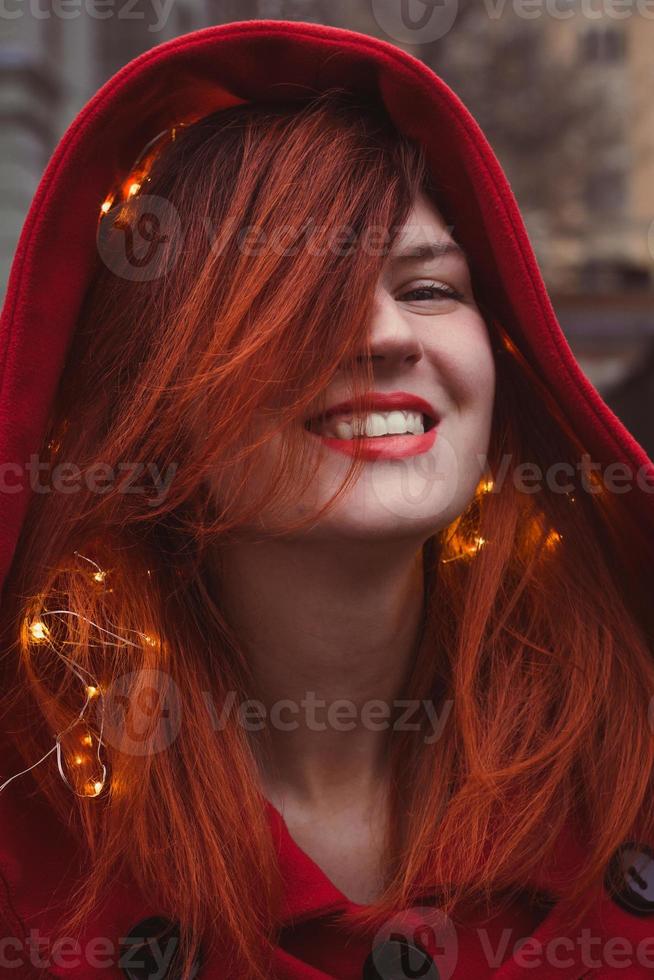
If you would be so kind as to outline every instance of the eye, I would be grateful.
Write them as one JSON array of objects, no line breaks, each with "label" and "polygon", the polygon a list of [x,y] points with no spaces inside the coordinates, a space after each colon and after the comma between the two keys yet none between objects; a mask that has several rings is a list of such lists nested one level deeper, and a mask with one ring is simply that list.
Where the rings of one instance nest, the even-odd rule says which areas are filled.
[{"label": "eye", "polygon": [[465,298],[464,295],[454,288],[445,284],[431,282],[426,284],[417,286],[399,296],[399,300],[407,300],[411,302],[425,302],[452,299],[452,300],[461,301]]}]

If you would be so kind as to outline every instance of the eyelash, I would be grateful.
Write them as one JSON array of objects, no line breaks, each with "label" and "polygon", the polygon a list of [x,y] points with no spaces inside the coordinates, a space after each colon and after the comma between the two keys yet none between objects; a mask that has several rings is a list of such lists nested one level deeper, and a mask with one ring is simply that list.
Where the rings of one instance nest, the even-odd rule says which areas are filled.
[{"label": "eyelash", "polygon": [[[400,299],[417,292],[429,292],[438,294],[442,298],[453,299],[460,301],[464,299],[464,296],[457,290],[452,287],[444,286],[428,285],[417,287],[403,294]],[[424,300],[418,300],[419,303]]]}]

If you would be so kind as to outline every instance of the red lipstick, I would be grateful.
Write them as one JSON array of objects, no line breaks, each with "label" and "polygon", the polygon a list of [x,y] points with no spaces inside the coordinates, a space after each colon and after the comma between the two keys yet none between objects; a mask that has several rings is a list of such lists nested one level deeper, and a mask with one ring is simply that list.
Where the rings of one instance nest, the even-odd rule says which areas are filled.
[{"label": "red lipstick", "polygon": [[327,419],[335,414],[360,413],[375,411],[390,411],[394,409],[402,410],[403,409],[417,411],[425,415],[433,422],[438,422],[438,416],[434,408],[424,399],[414,394],[401,391],[389,392],[391,393],[370,392],[367,397],[356,405],[350,400],[341,402],[329,407],[320,418]]},{"label": "red lipstick", "polygon": [[425,399],[407,392],[398,391],[389,393],[372,392],[362,401],[356,405],[351,401],[344,401],[330,406],[320,418],[320,422],[336,415],[355,415],[375,411],[407,410],[421,413],[426,419],[426,423],[431,427],[422,434],[403,434],[369,437],[357,437],[351,440],[325,436],[318,432],[312,432],[328,447],[350,456],[355,454],[355,440],[360,448],[362,458],[368,460],[399,458],[416,455],[426,452],[433,446],[436,436],[436,430],[439,419],[435,410]]}]

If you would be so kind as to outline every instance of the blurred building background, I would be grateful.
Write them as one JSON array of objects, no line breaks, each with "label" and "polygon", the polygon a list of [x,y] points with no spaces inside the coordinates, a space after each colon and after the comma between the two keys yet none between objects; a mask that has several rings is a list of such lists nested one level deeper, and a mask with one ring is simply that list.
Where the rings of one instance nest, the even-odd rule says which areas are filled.
[{"label": "blurred building background", "polygon": [[426,41],[419,31],[389,37],[387,8],[400,8],[418,26],[436,0],[0,0],[0,287],[2,291],[20,229],[43,168],[62,133],[85,102],[121,66],[146,49],[188,31],[213,24],[259,18],[313,21],[363,31],[400,45],[431,66],[460,95],[486,133],[508,175],[522,211],[560,321],[584,371],[647,450],[654,457],[654,11],[637,2],[615,4],[608,0],[547,0],[542,3],[495,0],[441,0],[440,7],[452,7],[451,27],[440,37]]}]

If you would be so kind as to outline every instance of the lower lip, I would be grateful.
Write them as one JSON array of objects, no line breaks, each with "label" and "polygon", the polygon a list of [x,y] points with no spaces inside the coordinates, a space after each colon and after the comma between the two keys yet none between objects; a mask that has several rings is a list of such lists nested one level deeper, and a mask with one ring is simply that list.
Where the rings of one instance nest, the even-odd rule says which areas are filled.
[{"label": "lower lip", "polygon": [[360,445],[362,459],[371,460],[407,457],[425,453],[433,446],[436,436],[436,426],[426,433],[419,435],[405,435],[370,437],[363,437],[351,440],[345,440],[318,435],[323,444],[346,455],[353,456],[355,452],[355,441]]}]

